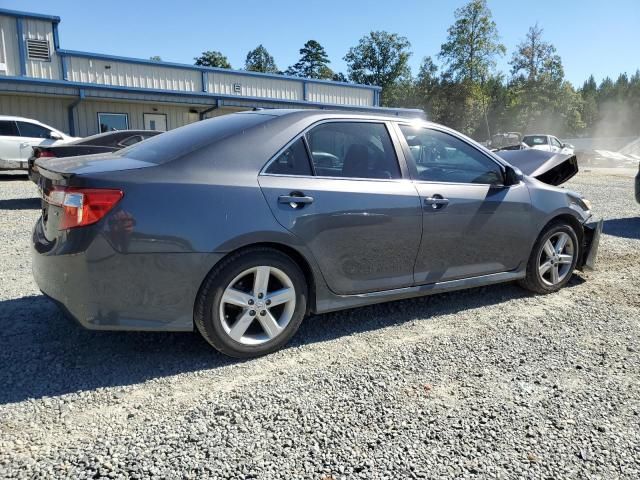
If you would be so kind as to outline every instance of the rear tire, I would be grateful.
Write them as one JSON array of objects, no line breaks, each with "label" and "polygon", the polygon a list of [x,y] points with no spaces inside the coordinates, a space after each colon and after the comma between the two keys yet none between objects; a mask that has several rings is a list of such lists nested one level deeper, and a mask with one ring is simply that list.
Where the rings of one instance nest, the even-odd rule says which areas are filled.
[{"label": "rear tire", "polygon": [[577,263],[580,252],[578,237],[573,227],[565,222],[559,221],[551,224],[542,231],[533,248],[527,264],[526,277],[518,282],[522,287],[539,294],[545,294],[555,292],[562,288],[570,281]]},{"label": "rear tire", "polygon": [[306,312],[308,289],[304,274],[292,259],[280,251],[264,246],[240,251],[225,259],[209,273],[200,291],[196,304],[194,322],[198,330],[208,343],[222,353],[237,358],[250,358],[272,353],[286,344],[298,329]]}]

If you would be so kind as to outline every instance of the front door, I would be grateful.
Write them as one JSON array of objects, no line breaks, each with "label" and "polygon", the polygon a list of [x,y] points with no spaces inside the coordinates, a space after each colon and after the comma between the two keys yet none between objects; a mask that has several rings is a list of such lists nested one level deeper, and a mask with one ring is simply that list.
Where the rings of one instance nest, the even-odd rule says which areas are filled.
[{"label": "front door", "polygon": [[[422,225],[420,202],[414,185],[402,175],[394,148],[385,123],[357,122],[331,122],[318,125],[304,136],[297,139],[272,161],[258,180],[272,211],[280,224],[294,234],[313,254],[330,289],[337,294],[352,294],[404,287],[413,285],[413,265],[419,248]],[[313,161],[309,165],[309,151]]]},{"label": "front door", "polygon": [[521,266],[528,257],[531,236],[530,211],[530,199],[526,185],[503,186],[502,167],[487,155],[465,141],[447,132],[438,130],[401,125],[400,130],[407,143],[405,147],[423,207],[423,235],[414,273],[417,284],[427,284],[514,270]]},{"label": "front door", "polygon": [[166,114],[155,114],[144,113],[144,127],[146,130],[167,131],[167,119]]}]

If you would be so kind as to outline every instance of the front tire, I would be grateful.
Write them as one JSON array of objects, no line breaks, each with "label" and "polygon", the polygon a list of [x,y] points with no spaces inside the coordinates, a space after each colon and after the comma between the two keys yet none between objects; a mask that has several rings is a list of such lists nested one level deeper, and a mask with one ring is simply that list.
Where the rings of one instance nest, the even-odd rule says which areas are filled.
[{"label": "front tire", "polygon": [[255,248],[238,252],[228,257],[209,273],[198,296],[195,312],[195,325],[207,342],[224,354],[238,358],[250,358],[274,352],[286,344],[299,328],[306,311],[308,290],[304,274],[292,259],[280,251],[269,248]]},{"label": "front tire", "polygon": [[533,248],[527,264],[526,277],[519,282],[522,287],[536,293],[543,294],[555,292],[565,286],[570,280],[577,263],[580,252],[578,238],[574,229],[570,224],[560,221],[551,224],[541,233]]}]

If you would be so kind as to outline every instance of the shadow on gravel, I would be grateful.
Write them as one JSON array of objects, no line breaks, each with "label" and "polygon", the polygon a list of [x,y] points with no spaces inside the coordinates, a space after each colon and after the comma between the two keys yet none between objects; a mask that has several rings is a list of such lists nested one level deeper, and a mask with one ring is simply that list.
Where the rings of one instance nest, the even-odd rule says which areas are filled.
[{"label": "shadow on gravel", "polygon": [[604,221],[603,231],[605,234],[632,239],[640,239],[640,216],[638,217],[633,217],[613,219],[609,219]]},{"label": "shadow on gravel", "polygon": [[15,174],[0,174],[0,182],[3,181],[21,181],[28,180],[28,175],[25,173],[19,173]]},{"label": "shadow on gravel", "polygon": [[41,208],[41,198],[21,198],[19,199],[10,199],[0,200],[0,210],[28,210],[30,209],[37,210]]},{"label": "shadow on gravel", "polygon": [[[241,362],[222,355],[214,350],[196,333],[103,332],[85,330],[62,314],[55,305],[43,296],[32,296],[0,302],[0,405],[46,396],[53,396],[105,387],[130,385],[177,374],[217,368]],[[512,284],[505,284],[382,304],[307,318],[289,346],[297,347],[441,315],[446,315],[529,296],[527,292]],[[567,288],[584,283],[583,279],[576,274]]]}]

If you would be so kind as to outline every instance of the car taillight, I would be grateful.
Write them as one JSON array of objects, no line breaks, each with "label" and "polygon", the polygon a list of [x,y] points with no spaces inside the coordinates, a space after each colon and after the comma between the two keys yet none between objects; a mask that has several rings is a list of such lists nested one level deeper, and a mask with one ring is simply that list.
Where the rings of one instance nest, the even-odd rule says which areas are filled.
[{"label": "car taillight", "polygon": [[124,195],[121,190],[113,189],[95,189],[60,187],[55,187],[45,198],[48,203],[61,207],[63,211],[59,221],[58,230],[64,230],[94,224],[106,215],[120,200]]},{"label": "car taillight", "polygon": [[55,154],[53,152],[45,150],[37,150],[35,156],[37,158],[54,158],[55,156]]}]

